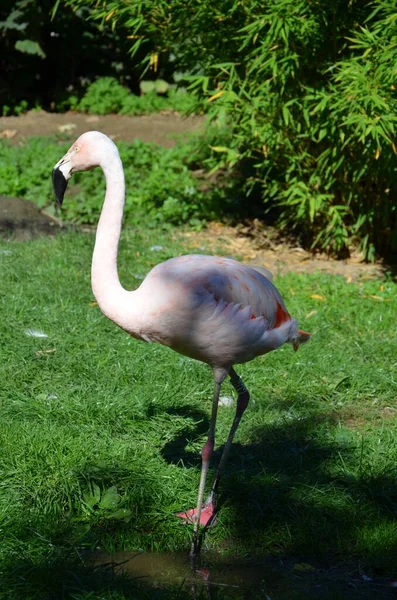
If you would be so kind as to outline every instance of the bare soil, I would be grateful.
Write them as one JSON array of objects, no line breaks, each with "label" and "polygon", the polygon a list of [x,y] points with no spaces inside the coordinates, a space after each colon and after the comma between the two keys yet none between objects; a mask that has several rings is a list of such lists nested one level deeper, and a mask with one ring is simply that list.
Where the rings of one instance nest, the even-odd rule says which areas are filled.
[{"label": "bare soil", "polygon": [[[234,227],[228,226],[218,223],[212,223],[202,232],[186,232],[182,234],[186,239],[187,246],[191,248],[204,247],[209,251],[237,256],[248,263],[266,266],[275,274],[288,271],[303,272],[312,272],[319,271],[343,275],[347,281],[376,278],[384,274],[386,268],[382,263],[370,264],[361,263],[360,253],[352,253],[350,258],[343,260],[334,260],[322,254],[314,255],[301,247],[292,239],[284,238],[274,229],[266,226],[255,220],[251,223]],[[135,138],[169,147],[176,143],[177,139],[185,138],[189,133],[198,131],[204,127],[204,119],[200,117],[181,117],[178,113],[169,112],[135,117],[114,115],[97,116],[70,112],[61,114],[32,111],[19,117],[0,117],[0,138],[7,138],[13,143],[17,143],[29,136],[66,135],[73,138],[90,129],[101,130],[115,140],[131,141]],[[14,239],[29,239],[36,235],[51,234],[59,231],[62,225],[49,216],[42,213],[33,204],[14,198],[0,197],[0,231],[11,233]]]},{"label": "bare soil", "polygon": [[219,254],[225,254],[240,259],[243,263],[266,267],[276,276],[281,273],[290,272],[307,273],[322,272],[344,276],[347,282],[374,279],[382,277],[389,268],[381,262],[370,264],[363,263],[359,252],[353,253],[348,259],[336,260],[324,254],[313,254],[304,249],[291,239],[282,237],[278,231],[255,220],[250,224],[233,227],[218,223],[210,223],[206,229],[200,233],[194,232],[185,232],[184,235],[187,239],[188,246],[195,249],[200,243],[209,251]]},{"label": "bare soil", "polygon": [[0,138],[9,138],[13,144],[24,138],[32,136],[43,136],[67,133],[76,138],[83,133],[89,130],[99,130],[116,140],[132,141],[135,137],[146,142],[155,142],[164,146],[169,147],[175,144],[177,139],[184,138],[189,133],[198,131],[204,126],[204,118],[195,116],[183,117],[177,113],[166,111],[149,115],[137,116],[106,115],[101,116],[70,112],[60,114],[41,111],[31,111],[21,116],[0,117]]}]

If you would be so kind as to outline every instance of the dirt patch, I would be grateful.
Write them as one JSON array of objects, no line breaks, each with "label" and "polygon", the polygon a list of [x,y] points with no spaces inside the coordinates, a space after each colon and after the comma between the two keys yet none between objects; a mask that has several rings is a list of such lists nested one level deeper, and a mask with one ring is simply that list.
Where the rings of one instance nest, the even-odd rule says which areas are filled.
[{"label": "dirt patch", "polygon": [[345,276],[346,281],[375,279],[383,276],[387,267],[380,262],[373,264],[362,263],[360,253],[352,253],[350,258],[343,260],[335,260],[323,254],[314,255],[297,245],[290,239],[284,240],[277,230],[265,226],[257,221],[250,225],[233,227],[227,226],[220,223],[211,223],[203,232],[185,232],[184,235],[190,248],[195,250],[202,245],[209,252],[229,254],[233,257],[241,259],[244,263],[267,267],[276,276],[280,273],[290,272],[307,273],[321,272]]},{"label": "dirt patch", "polygon": [[336,420],[342,422],[344,427],[356,431],[375,427],[379,427],[381,423],[386,424],[390,422],[395,424],[397,416],[397,407],[388,405],[382,406],[373,403],[373,399],[371,399],[370,403],[368,402],[366,407],[361,401],[359,407],[353,406],[349,406],[345,408],[339,408]]},{"label": "dirt patch", "polygon": [[133,141],[134,137],[146,142],[155,142],[166,147],[174,146],[178,138],[186,138],[189,133],[196,132],[204,127],[204,118],[196,116],[183,117],[177,113],[171,112],[157,113],[149,115],[137,116],[108,115],[100,116],[69,112],[63,114],[49,113],[42,111],[31,111],[21,116],[0,117],[0,137],[10,139],[11,143],[16,143],[25,137],[36,136],[46,136],[65,133],[74,138],[89,130],[99,130],[116,140]]}]

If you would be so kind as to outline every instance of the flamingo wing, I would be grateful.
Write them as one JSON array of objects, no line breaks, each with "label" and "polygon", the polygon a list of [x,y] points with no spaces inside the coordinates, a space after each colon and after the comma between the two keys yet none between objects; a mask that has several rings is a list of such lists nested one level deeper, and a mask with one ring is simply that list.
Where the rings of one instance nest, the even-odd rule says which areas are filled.
[{"label": "flamingo wing", "polygon": [[181,353],[211,364],[231,365],[235,363],[244,362],[278,347],[286,340],[287,334],[279,328],[283,324],[292,322],[281,295],[268,278],[256,270],[231,259],[197,255],[189,255],[171,259],[155,267],[148,275],[138,290],[144,302],[143,309],[147,315],[145,333],[148,339],[164,344]]},{"label": "flamingo wing", "polygon": [[271,281],[273,281],[273,275],[267,268],[259,266],[251,266],[251,268],[260,273],[266,278]]},{"label": "flamingo wing", "polygon": [[207,280],[205,286],[208,291],[214,294],[215,299],[224,301],[229,304],[236,304],[251,311],[249,316],[251,320],[262,316],[268,322],[270,330],[289,320],[290,316],[286,308],[283,298],[271,281],[271,273],[266,269],[259,267],[251,267],[230,259],[215,259],[215,267],[210,260],[206,269]]}]

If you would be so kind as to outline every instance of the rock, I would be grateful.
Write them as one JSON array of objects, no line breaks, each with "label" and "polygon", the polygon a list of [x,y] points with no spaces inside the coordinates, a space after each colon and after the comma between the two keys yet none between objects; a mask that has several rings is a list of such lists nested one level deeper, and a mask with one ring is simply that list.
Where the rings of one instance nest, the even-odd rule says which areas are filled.
[{"label": "rock", "polygon": [[33,203],[19,198],[0,196],[0,235],[3,237],[11,237],[17,240],[27,240],[32,239],[41,235],[53,235],[59,232],[62,228],[61,223],[55,218],[41,212],[39,208]]}]

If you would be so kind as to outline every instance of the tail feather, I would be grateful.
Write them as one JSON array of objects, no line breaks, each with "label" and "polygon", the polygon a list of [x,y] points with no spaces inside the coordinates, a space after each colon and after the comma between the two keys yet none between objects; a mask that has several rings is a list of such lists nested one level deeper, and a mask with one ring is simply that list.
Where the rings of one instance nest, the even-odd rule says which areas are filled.
[{"label": "tail feather", "polygon": [[311,334],[302,330],[298,329],[299,341],[300,343],[304,343],[308,341],[310,339],[311,335]]},{"label": "tail feather", "polygon": [[311,334],[302,330],[298,329],[297,332],[298,336],[296,337],[292,343],[294,351],[298,351],[299,345],[306,342],[310,339],[311,335]]}]

